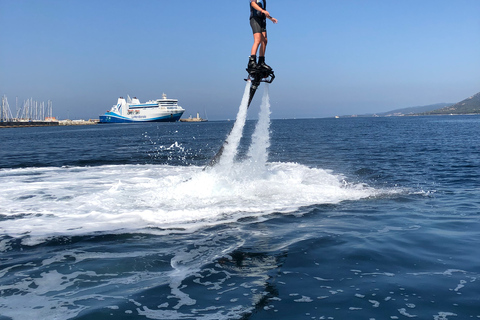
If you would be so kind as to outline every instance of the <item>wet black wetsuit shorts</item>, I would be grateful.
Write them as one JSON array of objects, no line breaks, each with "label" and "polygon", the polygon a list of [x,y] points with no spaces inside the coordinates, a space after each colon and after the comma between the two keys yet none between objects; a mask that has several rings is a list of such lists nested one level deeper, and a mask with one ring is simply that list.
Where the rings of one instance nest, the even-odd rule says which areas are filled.
[{"label": "wet black wetsuit shorts", "polygon": [[253,33],[253,34],[258,33],[266,32],[266,19],[264,19],[257,17],[254,17],[250,18],[250,23]]},{"label": "wet black wetsuit shorts", "polygon": [[250,0],[250,23],[253,33],[259,33],[266,32],[266,18],[265,14],[261,13],[253,8],[251,5],[251,2],[254,1],[263,9],[267,8],[266,7],[266,0]]}]

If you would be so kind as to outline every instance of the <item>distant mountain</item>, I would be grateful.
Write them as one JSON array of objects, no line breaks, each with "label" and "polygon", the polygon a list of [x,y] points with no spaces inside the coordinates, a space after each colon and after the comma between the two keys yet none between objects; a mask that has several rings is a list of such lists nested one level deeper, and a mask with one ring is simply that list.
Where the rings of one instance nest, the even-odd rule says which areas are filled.
[{"label": "distant mountain", "polygon": [[451,103],[440,103],[429,105],[412,107],[397,109],[383,113],[343,116],[341,117],[378,117],[401,116],[416,115],[414,116],[425,115],[431,115],[454,114],[480,114],[480,92],[474,95],[455,104]]},{"label": "distant mountain", "polygon": [[428,115],[454,114],[480,114],[480,92],[476,94],[455,104],[438,109],[431,111],[422,113]]},{"label": "distant mountain", "polygon": [[396,116],[411,115],[420,113],[424,113],[439,109],[448,106],[452,105],[452,103],[438,103],[436,104],[421,106],[412,107],[397,109],[390,111],[382,113],[379,113],[376,115],[381,116]]},{"label": "distant mountain", "polygon": [[447,106],[452,105],[452,103],[439,103],[435,104],[422,106],[410,107],[392,110],[392,111],[385,112],[373,114],[350,115],[346,115],[341,117],[384,117],[397,116],[414,115],[423,114],[427,112],[431,111]]}]

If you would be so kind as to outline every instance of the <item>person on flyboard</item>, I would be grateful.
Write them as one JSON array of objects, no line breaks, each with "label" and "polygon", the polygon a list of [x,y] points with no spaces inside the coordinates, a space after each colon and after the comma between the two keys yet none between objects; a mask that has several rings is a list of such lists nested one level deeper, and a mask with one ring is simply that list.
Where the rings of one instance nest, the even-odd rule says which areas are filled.
[{"label": "person on flyboard", "polygon": [[[271,17],[269,12],[266,9],[266,0],[250,0],[250,23],[253,33],[254,38],[254,42],[251,51],[251,55],[247,66],[247,70],[259,70],[272,71],[272,68],[265,63],[265,54],[267,42],[266,21],[267,18],[276,24],[279,21],[275,18]],[[257,64],[256,58],[257,52],[259,48],[259,58]]]},{"label": "person on flyboard", "polygon": [[[255,94],[261,82],[272,83],[275,77],[274,72],[271,67],[265,64],[265,51],[267,43],[266,22],[266,18],[270,19],[274,23],[278,23],[277,19],[270,16],[269,12],[265,10],[266,6],[266,0],[250,0],[250,25],[251,25],[254,37],[254,43],[251,50],[251,54],[247,67],[248,77],[244,80],[249,82],[249,96],[247,106],[247,110],[250,105]],[[228,137],[218,151],[204,169],[214,166],[219,162],[225,147],[228,143]],[[256,58],[256,53],[260,47],[260,55],[257,65]],[[234,127],[232,127],[231,133]],[[243,103],[240,107],[242,108]]]}]

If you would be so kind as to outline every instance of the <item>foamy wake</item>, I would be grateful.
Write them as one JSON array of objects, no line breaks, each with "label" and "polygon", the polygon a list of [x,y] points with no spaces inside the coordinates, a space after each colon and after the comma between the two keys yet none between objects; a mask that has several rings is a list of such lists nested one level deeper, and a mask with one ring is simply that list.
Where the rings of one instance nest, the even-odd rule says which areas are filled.
[{"label": "foamy wake", "polygon": [[347,183],[343,176],[324,170],[291,163],[267,163],[269,144],[270,109],[268,88],[266,84],[260,110],[259,119],[253,135],[247,158],[241,162],[234,160],[245,120],[250,85],[247,84],[237,120],[229,138],[229,142],[219,164],[203,172],[200,167],[183,167],[147,165],[128,165],[120,166],[10,169],[0,171],[0,183],[2,187],[0,198],[7,219],[0,219],[0,233],[15,237],[22,238],[25,243],[34,244],[53,236],[67,236],[88,234],[99,232],[121,233],[126,232],[149,232],[162,233],[171,230],[189,232],[208,226],[235,221],[246,216],[263,217],[274,212],[295,212],[301,207],[363,198],[375,195],[378,191],[362,184],[356,185]]},{"label": "foamy wake", "polygon": [[312,168],[292,163],[268,163],[263,174],[249,170],[252,165],[247,161],[235,165],[230,172],[202,171],[201,167],[181,167],[149,165],[137,165],[60,168],[36,168],[0,170],[2,214],[8,219],[0,219],[0,230],[2,234],[24,239],[25,244],[34,244],[52,236],[68,236],[88,234],[99,232],[167,232],[173,228],[191,232],[202,227],[229,222],[248,216],[264,216],[274,212],[293,212],[304,206],[358,199],[375,195],[378,191],[363,185],[354,185],[346,183],[343,177],[325,170]]}]

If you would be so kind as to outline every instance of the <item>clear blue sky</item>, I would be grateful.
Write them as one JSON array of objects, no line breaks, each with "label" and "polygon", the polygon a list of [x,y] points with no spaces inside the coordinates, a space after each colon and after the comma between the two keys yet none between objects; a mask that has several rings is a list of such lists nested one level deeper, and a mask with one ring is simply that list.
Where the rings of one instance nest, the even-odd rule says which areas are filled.
[{"label": "clear blue sky", "polygon": [[[234,119],[243,93],[245,69],[253,40],[248,20],[249,15],[248,0],[207,1],[193,0],[0,0],[0,94],[7,94],[11,108],[15,110],[15,96],[21,101],[30,97],[38,101],[53,100],[54,115],[61,118],[96,118],[114,104],[119,96],[136,96],[142,101],[159,98],[164,92],[186,109],[185,115],[207,112],[209,119]],[[277,76],[270,89],[273,118],[302,118],[380,112],[400,108],[444,102],[457,102],[480,91],[480,0],[269,0],[267,10],[280,21],[276,26],[268,21],[267,63],[273,67]],[[252,110],[258,108],[259,98],[255,99]],[[249,118],[255,118],[257,111],[250,111]]]}]

